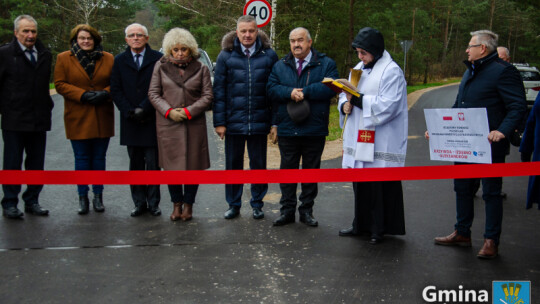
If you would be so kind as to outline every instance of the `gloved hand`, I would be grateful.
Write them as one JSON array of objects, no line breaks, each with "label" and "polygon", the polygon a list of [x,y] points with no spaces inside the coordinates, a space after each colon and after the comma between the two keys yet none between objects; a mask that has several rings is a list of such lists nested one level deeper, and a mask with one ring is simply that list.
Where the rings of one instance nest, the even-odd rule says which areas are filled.
[{"label": "gloved hand", "polygon": [[531,160],[532,153],[528,152],[521,152],[521,161],[524,162],[530,162]]},{"label": "gloved hand", "polygon": [[133,110],[133,116],[134,120],[140,123],[145,123],[148,119],[146,112],[142,109],[143,108],[138,107]]},{"label": "gloved hand", "polygon": [[94,91],[88,91],[84,92],[80,99],[81,103],[89,103],[89,100],[94,98],[96,94],[96,92]]},{"label": "gloved hand", "polygon": [[95,95],[94,97],[88,100],[88,103],[95,105],[97,105],[105,102],[109,100],[110,98],[110,94],[108,91],[102,90],[104,91],[94,91]]},{"label": "gloved hand", "polygon": [[176,122],[181,122],[185,119],[182,116],[183,111],[179,109],[172,109],[169,113],[168,117],[172,120]]}]

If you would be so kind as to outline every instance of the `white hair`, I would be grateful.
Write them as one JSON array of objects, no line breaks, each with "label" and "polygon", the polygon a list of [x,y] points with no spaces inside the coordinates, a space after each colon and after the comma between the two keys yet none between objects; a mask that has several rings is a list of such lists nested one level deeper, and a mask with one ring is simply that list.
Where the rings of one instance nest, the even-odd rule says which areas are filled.
[{"label": "white hair", "polygon": [[16,18],[14,21],[14,30],[17,31],[18,31],[19,26],[19,22],[24,19],[30,21],[34,23],[37,29],[37,22],[32,16],[28,15],[21,15],[17,17]]},{"label": "white hair", "polygon": [[498,35],[491,31],[487,30],[480,30],[469,33],[474,37],[475,35],[477,38],[477,42],[480,44],[485,45],[489,53],[490,53],[496,50],[498,45]]},{"label": "white hair", "polygon": [[198,49],[198,45],[195,39],[191,33],[187,30],[182,28],[173,28],[166,33],[163,40],[162,47],[163,51],[166,56],[171,55],[171,52],[174,46],[181,44],[191,50],[191,55],[195,58],[199,58],[200,56]]},{"label": "white hair", "polygon": [[138,23],[133,23],[129,25],[125,28],[125,33],[126,37],[127,37],[129,29],[133,28],[134,27],[140,27],[143,31],[146,37],[148,37],[148,31],[146,27],[145,26]]}]

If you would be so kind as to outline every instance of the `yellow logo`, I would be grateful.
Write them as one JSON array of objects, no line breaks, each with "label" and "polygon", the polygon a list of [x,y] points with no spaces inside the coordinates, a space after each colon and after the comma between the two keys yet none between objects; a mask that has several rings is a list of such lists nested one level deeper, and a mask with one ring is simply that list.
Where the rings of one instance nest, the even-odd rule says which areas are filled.
[{"label": "yellow logo", "polygon": [[[510,282],[498,282],[494,281],[493,290],[494,295],[494,303],[515,304],[530,304],[530,282],[526,281]],[[500,302],[496,302],[497,299]]]}]

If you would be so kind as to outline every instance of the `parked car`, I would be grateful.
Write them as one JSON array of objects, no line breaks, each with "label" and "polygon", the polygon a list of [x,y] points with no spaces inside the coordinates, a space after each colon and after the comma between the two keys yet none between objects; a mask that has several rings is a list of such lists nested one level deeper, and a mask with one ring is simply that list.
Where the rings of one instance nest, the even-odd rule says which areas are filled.
[{"label": "parked car", "polygon": [[523,81],[526,93],[526,97],[529,109],[530,107],[531,109],[540,90],[540,71],[536,67],[532,67],[527,64],[522,64],[514,63],[514,64],[520,73]]},{"label": "parked car", "polygon": [[212,82],[213,84],[214,78],[214,65],[211,60],[207,52],[200,48],[197,50],[199,50],[200,56],[199,61],[204,64],[209,68]]}]

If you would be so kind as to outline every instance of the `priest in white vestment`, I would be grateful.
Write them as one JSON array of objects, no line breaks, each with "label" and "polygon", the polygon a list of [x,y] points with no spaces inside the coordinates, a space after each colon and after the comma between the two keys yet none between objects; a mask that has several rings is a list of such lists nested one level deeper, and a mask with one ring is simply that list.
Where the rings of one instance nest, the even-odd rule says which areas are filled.
[{"label": "priest in white vestment", "polygon": [[[378,30],[367,27],[360,30],[353,41],[352,46],[361,61],[354,69],[363,71],[357,86],[360,97],[341,92],[338,107],[340,114],[340,123],[343,129],[343,168],[361,168],[402,167],[405,163],[408,129],[408,120],[406,82],[402,70],[385,49],[383,36]],[[381,243],[384,234],[401,235],[405,233],[403,198],[401,181],[353,182],[355,206],[355,216],[351,227],[339,231],[339,236],[352,236],[368,233],[371,245]]]}]

